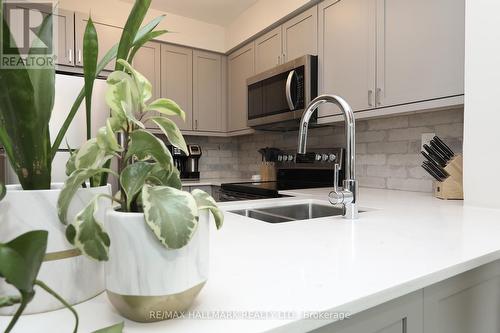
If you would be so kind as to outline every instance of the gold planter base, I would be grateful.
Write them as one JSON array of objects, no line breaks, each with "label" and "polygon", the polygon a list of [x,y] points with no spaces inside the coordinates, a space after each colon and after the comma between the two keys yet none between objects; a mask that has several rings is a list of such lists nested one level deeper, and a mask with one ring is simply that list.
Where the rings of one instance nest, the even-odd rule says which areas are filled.
[{"label": "gold planter base", "polygon": [[204,286],[205,282],[203,282],[183,292],[175,294],[162,296],[142,296],[120,295],[107,290],[107,294],[110,301],[122,316],[133,321],[145,323],[154,322],[171,319],[178,317],[191,306],[194,300]]}]

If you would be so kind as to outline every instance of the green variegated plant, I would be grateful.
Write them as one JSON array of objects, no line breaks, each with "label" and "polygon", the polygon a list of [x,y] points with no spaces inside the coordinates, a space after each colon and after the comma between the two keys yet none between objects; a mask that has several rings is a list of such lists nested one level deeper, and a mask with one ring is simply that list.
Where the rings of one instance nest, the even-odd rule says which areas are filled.
[{"label": "green variegated plant", "polygon": [[[210,210],[214,217],[217,228],[222,227],[223,215],[212,197],[200,190],[195,190],[191,193],[182,191],[179,173],[173,163],[173,159],[164,142],[146,130],[145,124],[149,122],[157,125],[171,144],[187,153],[186,143],[177,125],[168,116],[177,116],[185,120],[185,114],[174,101],[162,98],[150,102],[152,95],[152,86],[148,80],[123,60],[117,60],[124,70],[115,71],[107,78],[108,88],[106,94],[106,101],[111,110],[111,116],[107,120],[106,125],[98,131],[97,137],[90,139],[71,158],[70,163],[71,173],[61,192],[58,203],[58,211],[61,222],[67,225],[66,234],[68,240],[85,254],[97,260],[107,260],[110,241],[101,221],[97,221],[94,214],[98,208],[99,199],[105,197],[118,203],[117,209],[124,213],[131,212],[143,212],[145,222],[164,246],[171,249],[178,249],[188,244],[196,229],[200,210]],[[117,196],[98,195],[77,215],[74,221],[68,221],[67,216],[68,208],[75,193],[85,180],[98,177],[103,174],[112,174],[118,178],[120,190]],[[117,158],[119,163],[118,173],[110,170],[107,166],[111,158]]]},{"label": "green variegated plant", "polygon": [[[159,16],[141,28],[142,23],[150,6],[151,0],[136,0],[125,25],[119,42],[110,49],[99,62],[97,62],[98,46],[97,33],[90,18],[88,22],[83,41],[84,48],[83,52],[85,84],[70,110],[64,123],[51,145],[51,134],[49,130],[49,124],[54,104],[55,88],[55,68],[53,64],[43,68],[36,68],[24,65],[16,68],[0,68],[0,143],[4,148],[6,155],[24,190],[39,190],[50,189],[52,162],[84,98],[86,102],[87,138],[90,138],[92,88],[96,78],[113,59],[125,59],[131,62],[138,49],[147,42],[167,31],[155,29],[165,16]],[[38,29],[37,36],[44,45],[52,46],[52,15],[47,15]],[[8,24],[3,16],[3,0],[0,0],[0,13],[2,28],[1,42],[4,48],[8,47],[15,51],[14,42]],[[37,43],[28,55],[29,59],[50,56],[51,47],[46,48],[46,54],[41,54]],[[91,185],[105,185],[106,179],[91,180]],[[123,69],[117,62],[115,70]],[[18,51],[14,57],[22,58]]]}]

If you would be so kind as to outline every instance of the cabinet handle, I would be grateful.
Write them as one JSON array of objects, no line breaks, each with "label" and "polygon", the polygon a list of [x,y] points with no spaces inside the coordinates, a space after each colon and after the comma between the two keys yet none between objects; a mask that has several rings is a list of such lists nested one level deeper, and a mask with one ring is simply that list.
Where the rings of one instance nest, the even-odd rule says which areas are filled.
[{"label": "cabinet handle", "polygon": [[377,88],[376,91],[376,97],[375,95],[376,102],[376,106],[380,106],[382,105],[381,100],[382,90],[381,88]]},{"label": "cabinet handle", "polygon": [[277,59],[277,65],[281,64],[280,63],[280,61],[281,59],[280,60],[281,57],[282,56],[278,56]]},{"label": "cabinet handle", "polygon": [[73,62],[73,51],[72,49],[68,49],[68,62],[71,63]]},{"label": "cabinet handle", "polygon": [[286,56],[284,52],[282,55],[283,63],[287,62],[286,61]]},{"label": "cabinet handle", "polygon": [[78,50],[78,57],[77,61],[80,65],[82,61],[82,51],[80,50]]},{"label": "cabinet handle", "polygon": [[195,120],[195,128],[197,131],[198,127],[198,120]]},{"label": "cabinet handle", "polygon": [[371,108],[372,107],[374,106],[372,101],[373,97],[373,90],[369,89],[371,90],[368,90],[368,104]]}]

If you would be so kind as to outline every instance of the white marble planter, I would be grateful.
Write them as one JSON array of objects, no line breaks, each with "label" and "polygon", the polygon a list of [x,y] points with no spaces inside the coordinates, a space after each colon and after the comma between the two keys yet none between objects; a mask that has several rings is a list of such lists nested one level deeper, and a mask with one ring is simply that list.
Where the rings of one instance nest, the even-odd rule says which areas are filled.
[{"label": "white marble planter", "polygon": [[181,249],[173,250],[165,248],[158,240],[145,222],[143,214],[139,213],[120,213],[108,208],[106,215],[106,228],[110,236],[111,242],[109,261],[105,263],[106,281],[106,288],[110,301],[123,316],[129,319],[140,322],[148,322],[169,319],[177,313],[188,309],[208,278],[209,244],[209,213],[205,211],[200,211],[200,218],[198,227],[190,243]]},{"label": "white marble planter", "polygon": [[[47,255],[38,275],[38,279],[43,281],[72,305],[88,300],[104,291],[104,271],[103,264],[87,258],[82,255],[65,239],[65,227],[59,220],[57,214],[57,202],[62,184],[53,184],[51,190],[23,191],[19,185],[7,185],[7,195],[0,203],[0,242],[6,242],[26,232],[34,230],[48,230],[48,238]],[[68,213],[68,217],[71,222],[76,215],[96,194],[101,193],[111,194],[111,186],[105,186],[94,188],[81,188],[76,194],[70,206]],[[37,287],[35,299],[27,306],[25,314],[30,314],[51,311],[64,307],[56,299]],[[0,295],[17,295],[17,291],[1,278],[0,283]],[[100,221],[104,221],[105,210],[111,205],[109,200],[101,199],[99,211],[95,215]],[[18,306],[0,308],[0,315],[12,315]]]}]

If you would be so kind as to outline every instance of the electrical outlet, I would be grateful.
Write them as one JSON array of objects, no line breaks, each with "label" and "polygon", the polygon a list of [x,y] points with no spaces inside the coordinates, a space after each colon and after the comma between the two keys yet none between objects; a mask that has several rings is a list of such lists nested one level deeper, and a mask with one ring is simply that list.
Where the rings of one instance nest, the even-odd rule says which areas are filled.
[{"label": "electrical outlet", "polygon": [[421,149],[424,150],[423,148],[424,144],[430,145],[429,144],[431,140],[432,140],[435,135],[435,133],[422,133],[421,138]]}]

